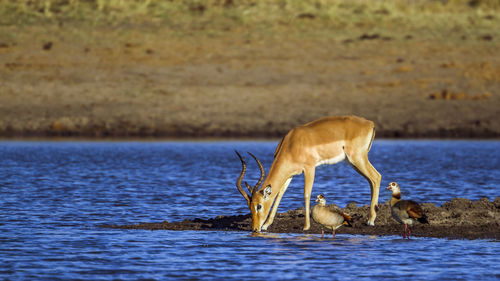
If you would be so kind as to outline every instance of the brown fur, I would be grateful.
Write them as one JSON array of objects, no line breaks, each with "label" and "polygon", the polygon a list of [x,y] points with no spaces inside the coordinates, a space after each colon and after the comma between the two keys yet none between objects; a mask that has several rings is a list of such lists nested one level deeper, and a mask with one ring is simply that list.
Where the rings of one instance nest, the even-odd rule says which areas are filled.
[{"label": "brown fur", "polygon": [[369,224],[373,225],[376,215],[375,206],[378,202],[381,176],[371,164],[368,159],[368,152],[374,137],[374,122],[361,117],[349,115],[350,116],[332,116],[319,119],[298,127],[291,129],[279,143],[274,153],[274,160],[259,190],[271,186],[271,193],[264,197],[259,191],[251,199],[249,206],[252,216],[253,231],[259,232],[266,229],[273,222],[278,206],[289,181],[293,176],[304,173],[305,183],[304,188],[305,210],[305,218],[304,231],[310,228],[310,196],[314,180],[316,166],[320,164],[330,164],[332,160],[340,160],[344,157],[352,166],[355,170],[368,180],[372,192],[370,210]]}]

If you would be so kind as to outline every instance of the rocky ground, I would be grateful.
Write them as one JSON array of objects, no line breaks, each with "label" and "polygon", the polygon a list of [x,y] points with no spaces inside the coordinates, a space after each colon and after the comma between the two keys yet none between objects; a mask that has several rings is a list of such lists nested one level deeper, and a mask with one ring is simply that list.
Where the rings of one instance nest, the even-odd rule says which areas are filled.
[{"label": "rocky ground", "polygon": [[[429,221],[429,225],[417,223],[412,229],[412,235],[422,237],[434,237],[456,239],[487,239],[500,240],[500,197],[497,197],[493,202],[485,198],[477,201],[472,201],[467,199],[457,198],[438,206],[432,203],[425,203],[421,205]],[[212,219],[197,219],[174,222],[143,223],[132,225],[106,225],[102,227],[124,229],[171,230],[206,230],[229,231],[251,231],[251,219],[249,215],[226,216],[221,215]],[[402,235],[402,226],[392,219],[390,212],[390,206],[388,202],[380,206],[374,227],[365,225],[369,214],[369,206],[358,206],[354,202],[346,206],[343,211],[351,215],[354,227],[342,227],[337,230],[337,234],[387,235]],[[274,222],[267,231],[270,233],[303,233],[304,215],[304,209],[299,209],[277,214]],[[311,220],[311,229],[304,233],[321,233],[321,227]]]}]

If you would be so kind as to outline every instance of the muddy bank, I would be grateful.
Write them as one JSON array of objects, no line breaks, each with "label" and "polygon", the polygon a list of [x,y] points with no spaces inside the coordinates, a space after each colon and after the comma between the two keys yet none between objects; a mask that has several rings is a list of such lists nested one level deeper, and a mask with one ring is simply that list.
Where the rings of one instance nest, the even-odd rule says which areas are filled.
[{"label": "muddy bank", "polygon": [[[500,197],[492,201],[485,198],[475,201],[461,198],[457,198],[438,206],[432,203],[423,203],[422,207],[429,220],[429,224],[416,224],[412,230],[412,235],[422,237],[432,237],[456,239],[487,239],[500,240]],[[249,215],[221,216],[211,219],[201,219],[185,220],[178,222],[171,222],[143,223],[131,225],[104,225],[101,227],[123,229],[168,230],[209,230],[232,231],[251,231],[251,219]],[[369,206],[358,206],[354,203],[349,204],[342,210],[352,216],[353,227],[342,227],[337,230],[337,234],[387,235],[401,235],[403,227],[391,218],[389,202],[380,205],[375,227],[365,226],[369,213]],[[268,228],[268,233],[303,233],[318,234],[322,232],[320,226],[311,220],[311,229],[307,231],[302,231],[304,220],[304,210],[300,208],[283,213],[278,213],[273,224]]]}]

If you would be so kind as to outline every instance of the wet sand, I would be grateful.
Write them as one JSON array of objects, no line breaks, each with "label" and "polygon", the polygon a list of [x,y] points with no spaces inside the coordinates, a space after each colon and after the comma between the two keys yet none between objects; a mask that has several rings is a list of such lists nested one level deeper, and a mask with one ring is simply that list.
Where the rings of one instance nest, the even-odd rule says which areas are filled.
[{"label": "wet sand", "polygon": [[[422,203],[424,212],[428,218],[429,224],[416,223],[412,229],[412,236],[425,237],[433,237],[455,239],[489,239],[500,241],[500,196],[492,201],[485,198],[475,201],[461,198],[457,198],[438,206],[432,203]],[[185,230],[244,231],[251,231],[251,219],[249,215],[221,215],[212,219],[201,219],[185,220],[177,222],[153,222],[130,225],[104,225],[101,227],[121,229],[172,230],[180,231]],[[352,216],[353,227],[342,227],[336,230],[336,234],[354,234],[383,236],[388,235],[402,235],[403,226],[399,224],[391,217],[389,201],[379,207],[375,226],[369,226],[365,224],[369,214],[369,206],[358,206],[354,203],[349,204],[342,210]],[[301,208],[283,213],[278,213],[274,222],[265,233],[296,233],[317,234],[321,233],[321,227],[311,219],[311,229],[307,231],[302,230],[304,222],[304,210]],[[325,237],[331,240],[331,234],[325,233]]]}]

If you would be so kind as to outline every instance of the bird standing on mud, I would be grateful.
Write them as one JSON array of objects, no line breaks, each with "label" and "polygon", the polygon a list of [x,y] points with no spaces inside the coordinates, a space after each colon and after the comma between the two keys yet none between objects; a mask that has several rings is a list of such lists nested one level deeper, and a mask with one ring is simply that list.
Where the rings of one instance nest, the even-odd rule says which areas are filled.
[{"label": "bird standing on mud", "polygon": [[321,194],[317,196],[316,202],[319,204],[313,206],[312,211],[312,217],[315,222],[322,225],[322,233],[321,238],[325,237],[324,236],[324,228],[332,229],[333,238],[335,238],[335,230],[343,225],[351,226],[351,220],[350,216],[344,213],[338,209],[329,208],[326,204],[326,198]]},{"label": "bird standing on mud", "polygon": [[393,218],[400,223],[404,225],[403,238],[410,238],[411,231],[408,225],[412,226],[415,221],[419,221],[421,223],[429,223],[421,207],[417,202],[410,200],[401,200],[401,193],[399,185],[395,182],[391,182],[386,189],[392,191],[391,203],[391,213]]}]

